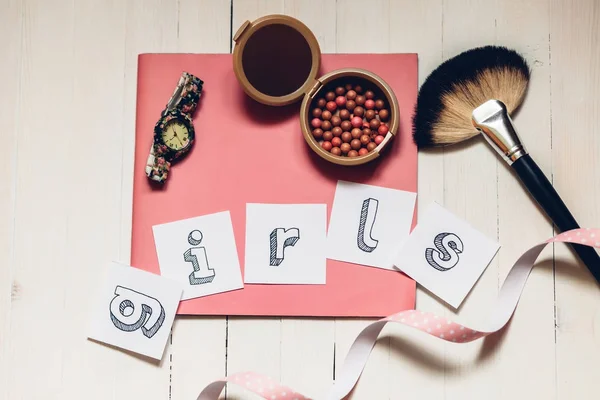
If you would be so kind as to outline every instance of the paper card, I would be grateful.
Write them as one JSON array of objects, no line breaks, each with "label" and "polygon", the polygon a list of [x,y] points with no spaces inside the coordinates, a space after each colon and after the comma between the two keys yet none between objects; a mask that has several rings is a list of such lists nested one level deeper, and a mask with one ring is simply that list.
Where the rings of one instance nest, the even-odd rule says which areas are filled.
[{"label": "paper card", "polygon": [[453,307],[458,308],[462,302],[479,278],[499,249],[501,245],[487,237],[437,203],[433,203],[426,211],[418,224],[399,252],[394,258],[393,264],[402,271]]},{"label": "paper card", "polygon": [[164,277],[122,264],[114,262],[109,264],[107,276],[104,283],[99,290],[96,303],[91,316],[88,338],[92,339],[159,360],[162,358],[180,300],[182,292],[182,288],[180,284]]},{"label": "paper card", "polygon": [[181,283],[184,287],[183,300],[215,294],[243,288],[242,278],[232,224],[229,211],[216,213],[153,226],[153,232],[160,270],[162,275]]},{"label": "paper card", "polygon": [[325,249],[327,214],[326,204],[247,204],[246,213],[245,282],[250,283],[285,284],[326,284],[326,262]]},{"label": "paper card", "polygon": [[390,263],[390,257],[398,251],[400,245],[409,235],[413,218],[416,197],[416,193],[363,184],[339,181],[336,189],[327,238],[327,258],[386,269],[394,269]]}]

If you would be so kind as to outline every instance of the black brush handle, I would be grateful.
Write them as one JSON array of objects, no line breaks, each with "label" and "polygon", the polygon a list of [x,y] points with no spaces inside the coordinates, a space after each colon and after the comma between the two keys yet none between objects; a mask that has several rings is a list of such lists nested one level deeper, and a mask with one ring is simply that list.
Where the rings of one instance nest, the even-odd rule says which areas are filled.
[{"label": "black brush handle", "polygon": [[[573,216],[543,172],[529,155],[526,155],[521,157],[512,164],[513,168],[530,193],[558,228],[562,232],[574,229],[580,228]],[[600,258],[593,247],[575,244],[571,244],[572,247],[582,261],[590,271],[596,280],[600,283]]]}]

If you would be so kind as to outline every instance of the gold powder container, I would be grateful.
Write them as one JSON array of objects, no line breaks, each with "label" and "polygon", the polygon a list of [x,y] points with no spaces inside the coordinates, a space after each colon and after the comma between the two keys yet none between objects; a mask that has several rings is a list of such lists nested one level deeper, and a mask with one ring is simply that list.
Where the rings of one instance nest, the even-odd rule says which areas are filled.
[{"label": "gold powder container", "polygon": [[[321,51],[316,38],[306,25],[294,18],[283,15],[268,15],[251,22],[247,21],[243,23],[234,36],[233,66],[236,77],[246,94],[258,102],[272,106],[285,106],[301,100],[300,113],[300,125],[304,138],[312,150],[321,157],[333,163],[348,166],[360,165],[376,159],[397,133],[399,124],[398,101],[390,86],[377,75],[364,69],[348,68],[335,70],[319,77]],[[373,87],[376,95],[385,100],[390,112],[388,123],[389,129],[382,142],[372,151],[362,156],[353,157],[337,156],[323,149],[312,134],[310,111],[316,98],[324,97],[324,93],[347,83],[354,83]]]}]

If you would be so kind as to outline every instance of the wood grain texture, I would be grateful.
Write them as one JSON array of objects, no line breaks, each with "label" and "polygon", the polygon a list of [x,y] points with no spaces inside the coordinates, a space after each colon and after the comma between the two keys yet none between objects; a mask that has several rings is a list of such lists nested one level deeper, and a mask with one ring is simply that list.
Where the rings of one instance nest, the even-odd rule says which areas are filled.
[{"label": "wood grain texture", "polygon": [[[336,11],[336,52],[341,53],[382,53],[389,52],[390,34],[390,21],[388,17],[390,10],[390,2],[385,0],[377,0],[369,2],[369,6],[365,7],[363,2],[355,0],[338,0]],[[373,349],[370,359],[358,384],[352,394],[352,398],[389,398],[389,388],[388,384],[389,370],[389,349],[390,340],[384,333]],[[372,319],[337,319],[335,326],[335,363],[338,371],[343,364],[347,353],[355,338]],[[372,23],[362,23],[368,21]]]},{"label": "wood grain texture", "polygon": [[[431,339],[423,341],[423,335],[410,329],[393,328],[388,331],[390,336],[390,352],[389,399],[402,398],[408,392],[415,398],[434,399],[444,398],[444,353],[445,343]],[[430,72],[442,62],[443,48],[443,0],[416,2],[410,0],[390,1],[389,19],[390,23],[390,52],[413,52],[418,54],[419,72],[419,84],[422,84]],[[444,162],[443,154],[438,151],[420,151],[418,155],[419,168],[418,173],[418,195],[417,200],[418,214],[420,218],[429,204],[434,201],[443,204],[445,191],[443,170]],[[417,309],[428,311],[443,315],[447,313],[446,308],[435,298],[425,291],[418,289],[416,299]]]},{"label": "wood grain texture", "polygon": [[5,157],[0,158],[0,168],[4,173],[4,179],[0,187],[0,400],[9,400],[9,373],[11,366],[9,359],[9,352],[12,342],[11,333],[11,308],[13,300],[19,297],[19,286],[13,286],[14,262],[14,234],[15,230],[14,211],[16,201],[18,134],[21,130],[19,121],[22,50],[23,5],[17,1],[3,1],[0,16],[0,37],[5,38],[0,43],[0,58],[13,61],[0,63],[0,87],[3,88],[0,97],[0,118],[5,128],[0,130],[0,141],[5,144]]},{"label": "wood grain texture", "polygon": [[[497,215],[498,201],[497,178],[498,161],[494,153],[486,143],[479,139],[449,147],[443,154],[444,188],[444,206],[467,221],[474,227],[492,239],[496,239],[498,227]],[[479,398],[496,391],[501,384],[494,376],[497,369],[497,361],[485,347],[483,340],[463,346],[445,345],[444,395],[453,398]],[[484,1],[452,0],[443,2],[443,41],[442,50],[444,60],[452,57],[466,49],[495,42],[496,30],[494,13],[496,6],[496,1]],[[458,311],[454,312],[448,308],[448,317],[472,320],[474,316],[484,316],[487,310],[493,305],[497,295],[498,276],[498,261],[496,257],[490,264]],[[465,24],[465,21],[475,21],[477,24]]]},{"label": "wood grain texture", "polygon": [[[297,388],[301,387],[306,388],[306,395],[317,397],[324,394],[332,383],[333,379],[335,349],[334,345],[335,321],[331,319],[312,320],[304,318],[282,318],[281,336],[281,376],[282,382]],[[313,31],[319,43],[322,53],[336,53],[336,26],[335,22],[336,10],[335,2],[325,2],[317,0],[284,0],[283,13],[301,20]]]},{"label": "wood grain texture", "polygon": [[[316,35],[323,52],[419,52],[419,83],[442,61],[472,46],[493,43],[515,48],[526,57],[533,70],[527,101],[513,120],[531,154],[551,180],[582,226],[599,226],[600,141],[596,133],[600,125],[600,4],[594,0],[373,0],[176,0],[79,1],[0,0],[0,117],[3,125],[0,135],[5,151],[0,163],[5,178],[0,188],[0,399],[193,399],[206,383],[225,374],[248,370],[263,372],[314,397],[322,395],[334,379],[353,340],[368,321],[291,318],[177,318],[163,362],[154,363],[85,339],[91,286],[100,278],[105,260],[129,261],[130,249],[132,188],[138,54],[148,52],[229,53],[232,47],[231,36],[243,21],[278,12],[302,19]],[[565,398],[594,399],[600,389],[595,368],[600,349],[599,287],[565,246],[546,249],[539,267],[532,274],[513,320],[503,333],[469,345],[450,345],[402,328],[386,328],[351,399]],[[436,200],[503,245],[459,311],[449,308],[423,289],[417,292],[417,308],[472,322],[485,318],[512,263],[523,250],[553,234],[553,228],[510,171],[485,142],[476,139],[471,143],[440,151],[424,151],[419,154],[419,212]],[[256,398],[232,387],[221,398],[237,399]]]},{"label": "wood grain texture", "polygon": [[[228,335],[228,347],[227,370],[228,374],[249,370],[256,371],[281,380],[282,350],[282,322],[280,318],[250,318],[237,317],[229,318]],[[284,0],[233,0],[231,27],[233,33],[247,20],[252,21],[264,15],[284,13]],[[227,398],[242,400],[247,396],[245,390],[231,386],[227,390]]]},{"label": "wood grain texture", "polygon": [[[552,248],[548,247],[541,256],[539,265],[531,274],[517,310],[506,332],[498,336],[494,342],[498,374],[504,380],[519,383],[514,385],[500,385],[496,387],[500,398],[536,398],[555,399],[554,314],[554,291],[552,267]],[[550,8],[547,1],[533,0],[525,2],[498,2],[496,17],[497,34],[496,41],[516,49],[527,59],[532,71],[528,94],[520,111],[513,120],[523,141],[530,153],[548,177],[551,177],[551,154],[552,148],[550,118],[550,62],[549,58]],[[502,284],[509,270],[519,255],[534,243],[541,242],[553,235],[552,225],[533,201],[510,168],[503,162],[498,163],[498,237],[502,247],[498,255],[498,285]]]},{"label": "wood grain texture", "polygon": [[[598,137],[598,129],[600,125],[600,74],[600,38],[598,34],[600,27],[600,4],[596,1],[551,1],[551,60],[552,147],[552,161],[553,183],[576,218],[582,226],[596,227],[600,225],[600,210],[597,203],[600,195],[600,174],[598,166],[600,154],[600,141]],[[600,384],[594,371],[596,362],[600,355],[600,310],[599,305],[600,287],[567,247],[556,245],[556,354],[557,398],[596,398],[600,388]]]},{"label": "wood grain texture", "polygon": [[[18,134],[16,172],[17,188],[14,215],[15,227],[13,249],[13,284],[19,287],[20,296],[11,304],[10,333],[10,348],[5,356],[9,365],[7,398],[40,398],[49,393],[55,396],[63,389],[61,370],[66,361],[63,357],[63,325],[67,316],[64,309],[67,282],[63,279],[69,268],[65,263],[69,255],[67,247],[69,204],[68,193],[70,189],[67,150],[74,131],[74,121],[61,115],[64,105],[68,109],[73,103],[74,42],[72,33],[73,29],[74,11],[70,4],[58,1],[51,6],[44,2],[29,1],[22,4],[22,32],[23,38],[19,112],[23,116]],[[48,168],[50,154],[63,154],[63,157],[51,157],[52,168]],[[42,135],[49,125],[54,127],[51,135]],[[31,375],[40,377],[35,386],[31,384]],[[53,22],[62,17],[65,21],[59,25]],[[27,114],[37,118],[26,118]]]},{"label": "wood grain texture", "polygon": [[[231,318],[229,323],[230,345],[243,348],[242,352],[228,354],[228,374],[254,368],[280,380],[287,385],[304,388],[307,394],[315,396],[322,394],[331,382],[333,374],[333,334],[334,322],[330,320],[315,321],[297,318],[267,319],[267,323],[263,324],[264,319]],[[335,24],[331,24],[331,16],[335,15],[335,3],[310,0],[276,1],[234,0],[233,5],[233,33],[246,20],[253,20],[263,15],[274,13],[290,15],[303,21],[315,34],[324,53],[335,51]],[[240,398],[243,392],[232,388],[230,392],[234,398]],[[248,358],[240,359],[239,354],[257,354]],[[257,335],[247,334],[248,330],[256,331]],[[302,364],[307,368],[298,368]]]},{"label": "wood grain texture", "polygon": [[[170,371],[169,398],[173,400],[195,399],[200,390],[209,383],[227,374],[227,321],[225,317],[190,318],[184,317],[177,319],[173,327],[171,340],[172,344],[169,357]],[[199,1],[184,0],[177,3],[176,30],[177,52],[186,53],[229,53],[231,31],[229,21],[231,6],[230,2],[205,0]]]}]

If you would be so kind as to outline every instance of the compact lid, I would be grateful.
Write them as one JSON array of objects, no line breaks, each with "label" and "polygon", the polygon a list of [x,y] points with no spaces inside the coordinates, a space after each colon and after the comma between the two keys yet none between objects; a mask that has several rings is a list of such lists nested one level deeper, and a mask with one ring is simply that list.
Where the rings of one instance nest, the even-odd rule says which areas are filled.
[{"label": "compact lid", "polygon": [[236,43],[233,54],[234,71],[238,80],[247,94],[257,101],[264,104],[281,106],[293,103],[303,97],[315,84],[320,65],[320,48],[315,36],[303,23],[291,17],[283,15],[268,15],[251,22],[246,20],[239,29],[233,39]]}]

